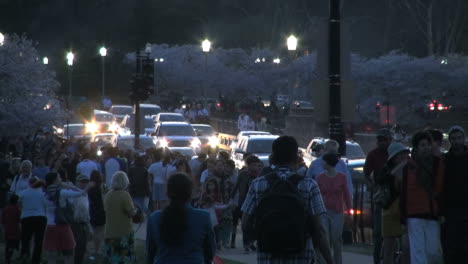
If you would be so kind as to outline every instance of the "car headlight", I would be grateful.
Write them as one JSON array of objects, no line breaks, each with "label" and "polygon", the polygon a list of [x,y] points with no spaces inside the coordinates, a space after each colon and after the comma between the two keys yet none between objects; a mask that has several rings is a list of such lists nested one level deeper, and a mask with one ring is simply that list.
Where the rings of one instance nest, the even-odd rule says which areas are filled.
[{"label": "car headlight", "polygon": [[191,143],[191,147],[194,148],[200,147],[201,143],[201,142],[198,138],[194,138]]},{"label": "car headlight", "polygon": [[63,129],[61,128],[57,128],[56,131],[58,134],[62,134],[63,133]]},{"label": "car headlight", "polygon": [[160,147],[163,148],[167,148],[169,144],[169,143],[166,139],[162,139],[158,142],[160,143]]},{"label": "car headlight", "polygon": [[116,124],[114,123],[109,126],[109,131],[113,132],[117,132],[119,130],[119,126]]},{"label": "car headlight", "polygon": [[97,156],[101,156],[102,155],[102,151],[100,150],[97,151]]},{"label": "car headlight", "polygon": [[86,127],[86,132],[89,133],[97,133],[99,129],[99,126],[95,123],[88,123],[84,126]]},{"label": "car headlight", "polygon": [[211,147],[217,147],[218,143],[219,145],[219,139],[215,136],[213,136],[209,138],[208,142]]}]

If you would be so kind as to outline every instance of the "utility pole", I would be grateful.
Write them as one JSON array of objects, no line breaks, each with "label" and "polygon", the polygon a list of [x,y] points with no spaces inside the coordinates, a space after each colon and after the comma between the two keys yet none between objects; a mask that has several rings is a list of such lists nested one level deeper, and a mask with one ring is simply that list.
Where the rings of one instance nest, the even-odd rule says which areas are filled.
[{"label": "utility pole", "polygon": [[329,133],[330,139],[336,140],[340,144],[339,153],[344,156],[346,153],[346,143],[341,116],[341,51],[340,8],[340,0],[330,0],[329,11],[329,36],[328,43],[329,47],[328,51],[329,65]]},{"label": "utility pole", "polygon": [[[134,139],[134,147],[136,150],[139,149],[140,143],[139,139],[140,133],[140,123],[141,125],[140,116],[140,103],[139,98],[136,97],[134,100],[134,111],[135,109],[134,118],[135,116],[134,122],[135,120],[134,127],[134,134],[135,132]],[[141,51],[137,50],[136,55],[136,74],[137,76],[141,74],[141,59],[140,52]],[[140,85],[135,81],[135,86]]]},{"label": "utility pole", "polygon": [[140,139],[141,127],[140,102],[147,100],[151,94],[154,94],[154,61],[150,58],[151,50],[151,46],[148,42],[145,49],[145,56],[140,55],[140,51],[138,49],[136,52],[136,72],[133,76],[131,81],[130,98],[134,106],[134,114],[135,118],[134,127],[134,146],[135,150],[140,149]]}]

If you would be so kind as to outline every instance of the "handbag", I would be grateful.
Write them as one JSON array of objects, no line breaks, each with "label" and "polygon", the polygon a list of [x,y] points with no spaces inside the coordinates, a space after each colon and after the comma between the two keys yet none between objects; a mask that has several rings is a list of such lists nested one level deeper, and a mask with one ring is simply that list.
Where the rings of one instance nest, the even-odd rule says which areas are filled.
[{"label": "handbag", "polygon": [[134,216],[132,218],[133,223],[138,224],[143,223],[145,219],[144,220],[144,216],[142,210],[137,205],[136,210],[136,212]]},{"label": "handbag", "polygon": [[61,207],[59,202],[61,189],[58,189],[55,195],[55,202],[56,206],[55,211],[55,222],[57,225],[61,225],[72,224],[74,215],[72,206],[69,202],[68,199],[65,199],[66,205],[65,203],[65,207]]},{"label": "handbag", "polygon": [[392,191],[388,185],[378,185],[377,184],[375,193],[373,195],[373,199],[376,205],[380,206],[384,209],[388,209],[391,205],[393,202],[395,197],[392,195]]}]

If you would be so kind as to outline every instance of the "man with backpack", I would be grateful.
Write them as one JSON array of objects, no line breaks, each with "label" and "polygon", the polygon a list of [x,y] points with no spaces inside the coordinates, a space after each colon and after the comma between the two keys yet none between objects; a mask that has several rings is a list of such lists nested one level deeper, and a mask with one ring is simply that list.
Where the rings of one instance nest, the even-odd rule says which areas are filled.
[{"label": "man with backpack", "polygon": [[253,232],[258,244],[257,263],[263,264],[278,263],[284,264],[288,263],[301,264],[307,264],[314,263],[315,256],[313,243],[319,249],[327,263],[333,263],[328,243],[320,223],[320,215],[326,212],[319,188],[315,180],[297,175],[294,171],[294,166],[297,162],[298,142],[291,136],[281,136],[273,142],[271,159],[274,169],[265,169],[263,175],[252,181],[244,203],[241,209],[243,213],[242,224]]}]

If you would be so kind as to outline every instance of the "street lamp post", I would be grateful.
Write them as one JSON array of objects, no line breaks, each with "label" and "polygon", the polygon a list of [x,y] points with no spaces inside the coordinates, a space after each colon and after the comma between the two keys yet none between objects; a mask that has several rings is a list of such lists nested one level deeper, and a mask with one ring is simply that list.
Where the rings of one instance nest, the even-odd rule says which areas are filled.
[{"label": "street lamp post", "polygon": [[[69,52],[68,52],[66,57],[68,66],[69,66],[68,74],[69,88],[68,96],[66,102],[66,107],[68,111],[70,110],[70,106],[69,105],[71,100],[72,88],[72,73],[74,57],[74,55],[71,51]],[[70,137],[69,117],[69,113],[67,113],[67,139],[71,138]]]},{"label": "street lamp post", "polygon": [[102,96],[104,99],[105,93],[105,58],[107,55],[107,49],[105,47],[101,47],[99,51],[100,54],[102,59],[101,62],[102,60]]},{"label": "street lamp post", "polygon": [[211,42],[207,39],[205,39],[202,43],[202,49],[205,54],[205,84],[203,90],[203,95],[205,98],[206,94],[207,78],[207,67],[208,53],[210,52],[211,46]]},{"label": "street lamp post", "polygon": [[328,56],[329,60],[329,133],[330,139],[336,140],[339,144],[340,148],[339,150],[340,154],[344,156],[346,153],[346,143],[341,116],[341,60],[340,15],[340,0],[330,0],[329,11],[329,37],[328,42],[329,52]]},{"label": "street lamp post", "polygon": [[[298,40],[297,39],[294,35],[290,35],[287,40],[287,45],[289,52],[290,50],[292,54],[291,57],[291,63],[295,57],[295,55],[297,47]],[[292,89],[293,97],[296,97],[295,86],[294,80],[293,79],[292,85]],[[294,99],[295,101],[295,98]]]},{"label": "street lamp post", "polygon": [[72,74],[74,58],[74,54],[70,51],[71,52],[68,52],[66,57],[68,66],[69,66],[68,77],[69,84],[69,88],[68,95],[69,99],[71,99],[72,93]]},{"label": "street lamp post", "polygon": [[159,89],[157,84],[156,73],[156,63],[162,63],[166,60],[163,58],[155,58],[154,60],[155,64],[154,71],[153,76],[154,74],[154,87],[156,95],[159,97]]}]

